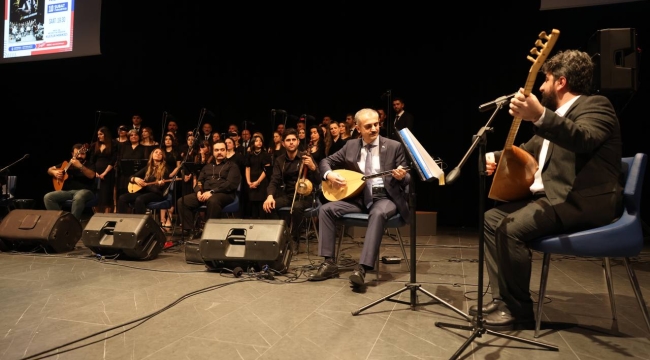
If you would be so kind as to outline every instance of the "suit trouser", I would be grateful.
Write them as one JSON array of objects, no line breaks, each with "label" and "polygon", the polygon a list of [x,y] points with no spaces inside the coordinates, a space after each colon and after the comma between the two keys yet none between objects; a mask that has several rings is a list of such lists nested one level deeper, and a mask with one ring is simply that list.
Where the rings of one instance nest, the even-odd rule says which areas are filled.
[{"label": "suit trouser", "polygon": [[319,211],[319,256],[330,257],[334,257],[337,238],[336,233],[336,220],[343,215],[350,213],[369,213],[368,224],[359,263],[368,267],[374,268],[379,249],[384,231],[384,225],[388,219],[397,213],[397,209],[394,202],[387,198],[376,199],[368,212],[364,207],[356,203],[345,201],[338,201],[332,202],[322,205]]},{"label": "suit trouser", "polygon": [[562,224],[546,196],[539,196],[528,200],[505,203],[486,211],[484,222],[485,248],[485,261],[494,299],[502,299],[515,317],[534,317],[532,301],[529,288],[531,275],[531,251],[526,243],[541,237],[559,233],[562,229]]}]

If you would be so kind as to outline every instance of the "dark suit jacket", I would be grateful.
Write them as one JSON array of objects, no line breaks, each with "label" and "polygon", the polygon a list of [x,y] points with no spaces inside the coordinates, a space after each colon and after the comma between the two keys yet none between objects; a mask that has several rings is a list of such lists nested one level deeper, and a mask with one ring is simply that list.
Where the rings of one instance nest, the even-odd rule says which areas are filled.
[{"label": "dark suit jacket", "polygon": [[[612,105],[608,99],[602,96],[588,96],[584,95],[575,101],[563,118],[547,108],[541,126],[535,126],[536,135],[520,147],[538,160],[544,138],[550,141],[542,173],[542,178],[546,194],[567,231],[596,227],[611,223],[622,212],[622,195],[623,181],[621,173],[622,143],[619,123]],[[494,157],[498,160],[501,152],[496,152]]]},{"label": "dark suit jacket", "polygon": [[[342,149],[331,155],[323,159],[320,163],[320,173],[324,175],[326,171],[337,169],[345,169],[363,173],[358,164],[362,146],[362,139],[348,139]],[[396,168],[400,165],[405,168],[407,164],[402,144],[393,140],[379,136],[380,166],[380,172],[388,171]],[[410,182],[410,175],[408,172],[406,176],[401,182],[392,177],[392,175],[388,175],[383,178],[385,188],[390,199],[396,204],[398,212],[407,223],[410,217],[407,200],[406,187]],[[362,194],[353,200],[361,204],[363,195]]]},{"label": "dark suit jacket", "polygon": [[[412,114],[404,111],[395,125],[395,127],[398,131],[404,128],[408,128],[411,132],[411,133],[415,133],[414,126],[414,118]],[[399,137],[393,128],[391,132],[392,133],[391,138],[395,140],[399,141]],[[387,126],[393,126],[394,118],[393,119]]]}]

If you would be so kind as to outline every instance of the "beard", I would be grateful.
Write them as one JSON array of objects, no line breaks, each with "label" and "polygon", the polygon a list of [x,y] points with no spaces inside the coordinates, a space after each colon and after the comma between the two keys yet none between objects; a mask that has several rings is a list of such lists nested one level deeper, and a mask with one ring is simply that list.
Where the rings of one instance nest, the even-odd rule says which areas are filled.
[{"label": "beard", "polygon": [[541,105],[553,111],[557,111],[558,105],[557,93],[554,88],[552,90],[542,93]]}]

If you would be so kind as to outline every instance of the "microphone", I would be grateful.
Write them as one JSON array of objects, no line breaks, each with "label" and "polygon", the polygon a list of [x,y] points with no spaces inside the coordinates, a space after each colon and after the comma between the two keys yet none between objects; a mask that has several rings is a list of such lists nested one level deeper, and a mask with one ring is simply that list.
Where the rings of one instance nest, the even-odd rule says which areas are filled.
[{"label": "microphone", "polygon": [[390,89],[386,91],[380,96],[381,99],[385,99],[386,97],[391,95],[391,91]]},{"label": "microphone", "polygon": [[512,98],[518,93],[516,92],[511,94],[503,96],[502,96],[492,101],[483,104],[479,106],[479,112],[483,112],[486,111],[491,110],[502,104],[509,103]]},{"label": "microphone", "polygon": [[206,108],[203,108],[203,111],[209,115],[213,117],[216,117],[216,115],[211,111]]},{"label": "microphone", "polygon": [[315,122],[315,117],[311,115],[306,114],[302,114],[298,120],[308,122],[306,121],[311,121]]},{"label": "microphone", "polygon": [[25,154],[22,158],[21,160],[23,160],[29,158],[30,155],[29,154]]},{"label": "microphone", "polygon": [[96,113],[112,115],[117,115],[117,113],[115,112],[109,111],[97,110]]},{"label": "microphone", "polygon": [[280,109],[271,109],[271,112],[275,113],[286,114],[287,114],[287,111]]},{"label": "microphone", "polygon": [[256,125],[255,122],[249,121],[244,121],[243,123],[246,125]]}]

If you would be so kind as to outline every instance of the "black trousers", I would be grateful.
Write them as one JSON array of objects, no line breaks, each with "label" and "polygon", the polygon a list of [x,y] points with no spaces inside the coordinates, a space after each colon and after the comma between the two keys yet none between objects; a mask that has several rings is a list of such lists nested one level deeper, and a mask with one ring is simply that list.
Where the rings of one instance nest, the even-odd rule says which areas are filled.
[{"label": "black trousers", "polygon": [[165,200],[166,197],[159,193],[147,192],[143,189],[138,192],[134,193],[125,193],[119,196],[118,200],[117,209],[118,213],[129,213],[129,204],[133,203],[133,214],[145,214],[147,209],[146,207],[148,203],[155,202],[159,202]]},{"label": "black trousers", "polygon": [[285,207],[291,207],[293,200],[293,194],[290,195],[286,194],[281,194],[274,198],[276,202],[275,209],[271,212],[270,217],[274,219],[284,219],[288,227],[290,225],[292,239],[297,240],[299,236],[300,224],[303,218],[304,210],[313,206],[313,195],[305,196],[297,195],[295,202],[293,205],[293,214],[288,211],[279,212],[278,209]]},{"label": "black trousers", "polygon": [[562,223],[546,197],[542,196],[527,200],[506,203],[486,211],[484,222],[485,248],[485,261],[492,291],[492,297],[496,299],[502,299],[515,317],[528,318],[534,318],[533,303],[530,295],[531,261],[532,254],[526,242],[550,235],[560,233],[563,228]]},{"label": "black trousers", "polygon": [[206,205],[206,219],[220,218],[223,217],[222,209],[235,200],[235,194],[215,193],[205,202],[200,202],[197,197],[197,193],[193,193],[184,196],[177,200],[177,205],[178,213],[181,218],[181,223],[184,230],[194,230],[194,217],[197,209],[203,205]]}]

